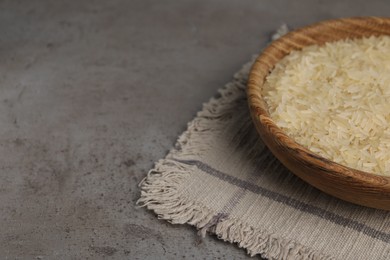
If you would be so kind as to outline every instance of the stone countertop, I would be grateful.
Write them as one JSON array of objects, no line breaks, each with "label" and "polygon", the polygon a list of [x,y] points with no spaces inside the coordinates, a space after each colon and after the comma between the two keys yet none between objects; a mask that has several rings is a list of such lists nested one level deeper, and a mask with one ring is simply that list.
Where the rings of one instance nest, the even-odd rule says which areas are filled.
[{"label": "stone countertop", "polygon": [[285,23],[294,28],[325,19],[346,16],[376,15],[383,16],[388,14],[388,1],[315,1],[311,0],[291,1],[225,1],[164,1],[134,0],[86,1],[11,0],[0,2],[0,168],[1,251],[3,259],[102,259],[248,259],[243,250],[209,236],[201,240],[194,229],[188,226],[170,224],[157,219],[150,211],[134,206],[140,194],[137,186],[156,160],[164,156],[204,102],[214,95],[252,55],[259,52],[276,28]]}]

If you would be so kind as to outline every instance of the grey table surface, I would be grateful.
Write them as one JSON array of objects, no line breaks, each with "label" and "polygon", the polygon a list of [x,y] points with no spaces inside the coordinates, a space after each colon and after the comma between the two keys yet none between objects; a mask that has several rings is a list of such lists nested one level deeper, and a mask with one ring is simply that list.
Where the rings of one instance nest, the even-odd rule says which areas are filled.
[{"label": "grey table surface", "polygon": [[211,236],[200,240],[192,226],[172,225],[155,217],[150,211],[134,206],[140,194],[137,185],[156,160],[164,156],[204,102],[214,95],[253,54],[259,52],[275,28],[284,22],[294,28],[325,19],[346,16],[387,15],[389,10],[388,1],[338,1],[334,0],[272,1],[209,1],[135,0],[87,1],[12,0],[0,2],[0,213],[0,252],[3,259],[247,259],[245,251]]}]

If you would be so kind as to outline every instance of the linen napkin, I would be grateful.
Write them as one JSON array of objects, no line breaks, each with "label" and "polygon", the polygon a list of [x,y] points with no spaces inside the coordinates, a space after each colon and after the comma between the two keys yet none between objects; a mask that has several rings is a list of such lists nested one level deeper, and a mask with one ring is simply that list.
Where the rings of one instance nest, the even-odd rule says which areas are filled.
[{"label": "linen napkin", "polygon": [[[138,204],[152,210],[161,218],[175,224],[189,224],[195,226],[203,237],[207,233],[216,234],[219,238],[245,248],[251,256],[258,255],[270,259],[374,259],[385,260],[390,259],[390,212],[362,207],[336,199],[306,184],[286,169],[270,152],[258,136],[250,117],[245,91],[246,82],[253,59],[243,67],[226,86],[219,90],[220,96],[211,99],[188,125],[188,129],[179,137],[176,145],[164,159],[159,160],[140,185],[141,195]],[[280,33],[287,31],[283,27]]]}]

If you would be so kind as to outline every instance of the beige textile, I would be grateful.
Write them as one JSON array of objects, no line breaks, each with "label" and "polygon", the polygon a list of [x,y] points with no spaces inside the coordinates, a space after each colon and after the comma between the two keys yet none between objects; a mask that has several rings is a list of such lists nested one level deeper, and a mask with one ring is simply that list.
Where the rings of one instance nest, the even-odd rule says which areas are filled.
[{"label": "beige textile", "polygon": [[250,61],[234,77],[233,81],[220,90],[220,96],[211,99],[188,125],[188,129],[179,138],[177,144],[163,160],[159,160],[140,185],[141,197],[137,203],[154,211],[159,217],[175,224],[189,224],[195,226],[202,236],[208,232],[216,234],[219,238],[247,249],[250,255],[260,255],[269,259],[373,259],[386,260],[390,259],[390,212],[362,207],[342,201],[327,195],[306,184],[288,171],[269,151],[258,136],[250,119],[245,92],[246,80],[251,65]]}]

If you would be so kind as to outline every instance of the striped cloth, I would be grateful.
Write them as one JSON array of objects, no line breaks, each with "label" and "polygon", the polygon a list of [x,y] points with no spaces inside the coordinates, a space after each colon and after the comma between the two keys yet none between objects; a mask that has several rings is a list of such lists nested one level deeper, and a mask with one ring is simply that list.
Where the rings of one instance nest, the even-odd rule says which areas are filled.
[{"label": "striped cloth", "polygon": [[247,249],[250,255],[259,255],[268,259],[373,259],[386,260],[390,259],[390,212],[357,206],[329,196],[308,185],[293,175],[272,155],[259,138],[250,119],[245,92],[246,82],[251,63],[247,63],[234,77],[234,80],[220,90],[220,97],[211,99],[188,125],[188,129],[179,137],[176,147],[170,151],[166,158],[158,161],[141,184],[141,197],[137,203],[153,211],[161,218],[176,224],[189,224],[195,226],[203,237],[207,232],[216,234],[219,238]]}]

